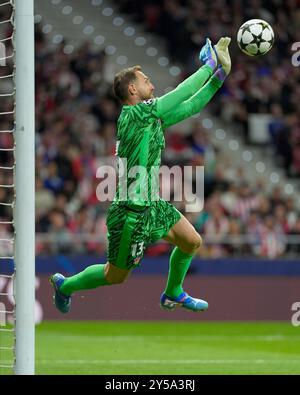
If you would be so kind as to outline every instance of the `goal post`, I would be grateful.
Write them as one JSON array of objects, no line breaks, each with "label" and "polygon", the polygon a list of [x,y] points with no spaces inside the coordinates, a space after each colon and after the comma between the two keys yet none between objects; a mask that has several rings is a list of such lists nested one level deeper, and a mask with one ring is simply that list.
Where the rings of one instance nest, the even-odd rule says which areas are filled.
[{"label": "goal post", "polygon": [[15,350],[15,375],[31,375],[35,373],[34,352],[35,333],[34,318],[35,292],[35,162],[35,153],[34,140],[35,130],[34,109],[35,105],[34,98],[34,0],[15,0],[15,58],[16,110],[15,151],[16,166],[15,171],[15,211],[14,215],[15,225],[15,280],[14,287],[16,308],[15,309],[15,331],[16,335]]}]

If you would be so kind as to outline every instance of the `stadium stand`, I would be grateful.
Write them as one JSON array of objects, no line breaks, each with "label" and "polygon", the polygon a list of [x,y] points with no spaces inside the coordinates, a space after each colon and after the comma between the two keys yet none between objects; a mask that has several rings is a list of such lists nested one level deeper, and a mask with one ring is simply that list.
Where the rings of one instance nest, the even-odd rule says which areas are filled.
[{"label": "stadium stand", "polygon": [[245,57],[239,50],[234,39],[231,48],[234,61],[234,72],[228,80],[221,94],[213,104],[215,114],[226,120],[230,120],[238,125],[243,134],[246,143],[251,143],[251,125],[248,121],[250,114],[271,114],[271,119],[267,129],[268,139],[273,145],[272,155],[275,159],[276,163],[284,168],[287,176],[292,177],[298,177],[300,173],[299,160],[300,132],[299,115],[299,89],[300,71],[299,67],[294,67],[291,62],[292,53],[290,43],[297,42],[296,33],[299,29],[300,21],[299,1],[280,2],[273,0],[264,1],[258,0],[234,1],[229,0],[207,1],[185,0],[145,1],[142,6],[138,0],[113,0],[120,6],[119,10],[128,14],[136,21],[144,24],[148,32],[154,32],[164,37],[167,41],[167,47],[170,58],[174,61],[180,61],[185,67],[182,77],[194,71],[198,66],[195,62],[197,58],[197,54],[206,36],[210,37],[215,42],[222,34],[235,38],[239,26],[248,19],[257,18],[265,19],[273,26],[276,38],[274,47],[268,55],[260,59]]},{"label": "stadium stand", "polygon": [[[104,50],[95,51],[88,39],[71,53],[67,53],[65,39],[55,46],[50,45],[41,23],[36,23],[36,210],[37,254],[61,253],[76,254],[80,253],[105,254],[106,244],[105,213],[109,203],[99,201],[96,195],[96,188],[100,181],[96,176],[98,165],[114,163],[116,123],[120,108],[112,94],[110,58]],[[185,213],[183,203],[173,202],[188,218],[205,238],[206,242],[201,252],[202,256],[212,257],[250,255],[261,257],[274,258],[288,254],[293,255],[298,253],[294,237],[298,237],[300,230],[298,203],[292,195],[287,196],[279,186],[270,187],[263,178],[249,179],[242,165],[232,159],[222,142],[217,144],[208,131],[198,119],[194,119],[183,134],[176,128],[166,134],[166,149],[162,163],[170,165],[205,165],[205,207],[201,213]],[[283,32],[282,25],[288,18],[294,25],[300,22],[293,0],[275,11],[275,1],[264,2],[263,7],[259,1],[251,1],[251,9],[257,11],[257,16],[267,19],[271,9],[277,20],[272,21],[277,39],[277,46],[268,58],[254,62],[238,54],[237,49],[233,46],[235,69],[222,91],[210,104],[210,112],[225,122],[238,124],[243,133],[245,143],[251,143],[248,120],[250,114],[270,112],[275,116],[269,130],[277,165],[283,166],[288,176],[296,177],[298,173],[299,117],[298,95],[299,70],[289,64],[289,50],[285,44],[291,38],[288,31]],[[224,33],[234,37],[237,26],[246,18],[254,17],[247,13],[247,7],[239,8],[240,2],[228,1],[205,2],[169,0],[150,4],[133,0],[113,2],[120,6],[119,11],[128,13],[151,34],[159,34],[166,39],[170,60],[177,62],[185,61],[186,67],[182,74],[181,79],[197,68],[195,55],[203,43],[204,37],[209,36],[214,40]],[[162,242],[149,247],[146,255],[155,256],[169,252],[169,246]],[[2,146],[8,146],[11,141],[6,141],[0,136]],[[1,219],[6,217],[5,209],[0,208]],[[5,192],[0,188],[1,200],[5,200]],[[209,19],[204,18],[209,7]],[[233,21],[231,15],[241,15]],[[1,228],[4,235],[10,230]],[[7,164],[8,158],[3,156],[2,160]],[[219,29],[215,29],[217,17]]]}]

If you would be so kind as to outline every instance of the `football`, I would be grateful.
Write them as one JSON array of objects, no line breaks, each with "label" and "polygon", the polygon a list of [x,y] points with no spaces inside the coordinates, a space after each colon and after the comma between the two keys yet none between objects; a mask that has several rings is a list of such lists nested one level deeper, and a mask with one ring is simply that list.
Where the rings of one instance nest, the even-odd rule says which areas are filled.
[{"label": "football", "polygon": [[259,19],[253,19],[246,22],[239,28],[237,36],[237,40],[239,48],[246,54],[250,56],[260,56],[266,54],[272,47],[274,43],[274,33],[272,28],[269,23],[263,20]]}]

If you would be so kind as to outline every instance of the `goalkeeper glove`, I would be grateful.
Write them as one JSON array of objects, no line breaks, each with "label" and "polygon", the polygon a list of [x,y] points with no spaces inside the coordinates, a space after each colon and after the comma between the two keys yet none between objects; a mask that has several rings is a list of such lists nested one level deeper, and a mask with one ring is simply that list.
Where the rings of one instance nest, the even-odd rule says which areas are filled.
[{"label": "goalkeeper glove", "polygon": [[217,57],[215,52],[211,44],[211,41],[208,37],[206,40],[206,43],[202,48],[199,55],[199,58],[201,62],[211,67],[211,68],[213,72],[217,65]]},{"label": "goalkeeper glove", "polygon": [[219,66],[215,74],[221,81],[224,81],[227,76],[230,72],[231,68],[231,60],[228,47],[231,41],[231,38],[227,37],[222,37],[214,47],[215,50],[217,54]]}]

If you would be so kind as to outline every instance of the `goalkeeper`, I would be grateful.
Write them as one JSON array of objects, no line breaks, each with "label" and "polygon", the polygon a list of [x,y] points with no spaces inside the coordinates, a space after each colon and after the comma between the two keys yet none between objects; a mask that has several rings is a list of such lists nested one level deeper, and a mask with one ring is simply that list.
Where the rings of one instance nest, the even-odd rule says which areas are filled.
[{"label": "goalkeeper", "polygon": [[[208,38],[198,57],[204,65],[172,91],[159,98],[153,96],[154,87],[149,79],[142,71],[140,66],[130,67],[118,73],[114,80],[114,93],[123,105],[117,124],[117,138],[116,153],[118,157],[119,183],[115,198],[109,208],[107,216],[108,242],[108,260],[106,264],[98,264],[87,267],[84,271],[68,278],[58,273],[54,274],[50,280],[54,289],[54,301],[57,308],[64,313],[69,312],[71,305],[71,297],[74,292],[124,282],[133,268],[138,265],[148,244],[163,238],[175,246],[170,257],[169,272],[166,287],[160,298],[161,308],[172,310],[176,307],[182,307],[194,311],[203,311],[209,307],[206,301],[189,296],[183,289],[183,282],[194,255],[201,245],[201,237],[192,225],[174,206],[158,197],[158,182],[151,169],[160,167],[161,151],[164,147],[164,129],[185,119],[201,111],[222,85],[231,68],[231,61],[228,49],[231,39],[226,37],[220,39],[214,48]],[[137,167],[145,170],[140,172],[136,178],[124,175],[125,163],[129,172]]]}]

